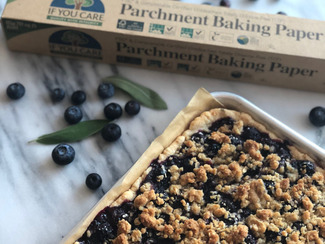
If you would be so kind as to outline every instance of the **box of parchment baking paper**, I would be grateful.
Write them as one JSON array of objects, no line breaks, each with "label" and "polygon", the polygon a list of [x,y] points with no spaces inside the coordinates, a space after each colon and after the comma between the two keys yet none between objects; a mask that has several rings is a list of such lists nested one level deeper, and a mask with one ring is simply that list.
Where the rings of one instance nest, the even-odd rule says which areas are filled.
[{"label": "box of parchment baking paper", "polygon": [[133,0],[9,0],[2,15],[2,27],[7,39],[8,46],[10,50],[99,61],[111,64],[120,64],[143,68],[211,77],[221,79],[316,91],[325,93],[325,22],[296,18],[280,15],[263,14],[226,8],[182,3],[177,1]]}]

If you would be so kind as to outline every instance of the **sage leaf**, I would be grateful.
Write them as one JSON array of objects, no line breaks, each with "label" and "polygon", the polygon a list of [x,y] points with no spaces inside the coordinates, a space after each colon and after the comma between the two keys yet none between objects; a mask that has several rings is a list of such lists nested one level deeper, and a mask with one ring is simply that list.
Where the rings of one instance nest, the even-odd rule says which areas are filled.
[{"label": "sage leaf", "polygon": [[103,82],[106,82],[111,83],[116,87],[122,90],[127,93],[132,97],[143,105],[147,107],[159,110],[164,110],[168,108],[166,102],[161,98],[159,94],[149,88],[146,87],[128,79],[120,76],[110,76],[103,79]]},{"label": "sage leaf", "polygon": [[48,134],[43,135],[32,141],[30,142],[35,142],[48,145],[53,144],[65,143],[70,142],[76,142],[86,138],[98,132],[106,125],[111,121],[109,120],[87,120],[89,121],[84,121],[80,122],[77,124],[69,126],[61,130]]}]

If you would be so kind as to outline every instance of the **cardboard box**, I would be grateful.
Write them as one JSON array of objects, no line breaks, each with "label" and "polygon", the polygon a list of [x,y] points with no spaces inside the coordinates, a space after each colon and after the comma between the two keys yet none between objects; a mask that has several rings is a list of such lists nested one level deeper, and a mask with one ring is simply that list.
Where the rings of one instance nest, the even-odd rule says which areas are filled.
[{"label": "cardboard box", "polygon": [[289,16],[263,14],[220,7],[188,4],[175,1],[137,0],[19,0],[9,0],[2,15],[2,24],[7,40],[8,47],[12,50],[92,60],[115,64],[129,65],[135,67],[182,73],[237,81],[307,90],[321,92],[325,92],[325,22],[288,17]]}]

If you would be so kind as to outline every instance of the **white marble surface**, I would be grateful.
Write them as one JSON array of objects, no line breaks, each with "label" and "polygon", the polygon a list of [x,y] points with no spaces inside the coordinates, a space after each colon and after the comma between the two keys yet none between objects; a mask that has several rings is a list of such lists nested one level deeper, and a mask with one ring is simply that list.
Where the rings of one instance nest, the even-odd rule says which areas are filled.
[{"label": "white marble surface", "polygon": [[[102,101],[97,98],[96,90],[101,78],[114,74],[110,65],[11,52],[7,50],[3,33],[0,30],[0,193],[0,243],[58,243],[118,179],[137,159],[145,150],[153,139],[160,134],[172,119],[187,103],[199,87],[204,87],[209,91],[226,91],[235,93],[248,99],[310,140],[325,148],[325,136],[322,129],[311,126],[307,118],[310,109],[317,105],[325,106],[324,94],[244,84],[220,80],[194,77],[122,67],[116,67],[119,73],[159,92],[168,103],[169,109],[165,111],[156,111],[143,107],[139,115],[131,119],[124,115],[118,122],[122,128],[122,137],[117,143],[105,143],[99,135],[80,142],[72,144],[76,151],[76,159],[69,166],[59,167],[52,162],[51,153],[54,146],[49,146],[26,143],[39,135],[63,128],[66,124],[63,118],[63,112],[70,104],[68,98],[57,104],[52,104],[48,94],[49,89],[59,86],[65,88],[68,94],[78,89],[87,91],[88,99],[82,107],[86,119],[96,119],[103,118],[103,106],[109,102],[114,101],[123,105],[130,97],[118,92],[114,98],[108,101]],[[275,13],[281,10],[292,16],[322,20],[325,20],[324,0],[261,0],[257,1],[241,0],[232,0],[232,8],[245,9],[260,12]],[[12,101],[7,98],[5,92],[8,85],[14,82],[22,82],[26,88],[26,94],[21,100]],[[103,185],[94,193],[86,188],[84,182],[87,175],[92,172],[98,172],[103,178]],[[4,8],[5,0],[0,0],[0,14]],[[186,2],[200,2],[192,0]]]}]

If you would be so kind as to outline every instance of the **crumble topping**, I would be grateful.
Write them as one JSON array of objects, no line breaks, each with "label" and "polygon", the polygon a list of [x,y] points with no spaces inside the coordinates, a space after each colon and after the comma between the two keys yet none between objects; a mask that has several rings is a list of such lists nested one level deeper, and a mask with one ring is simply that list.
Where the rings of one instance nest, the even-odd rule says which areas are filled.
[{"label": "crumble topping", "polygon": [[[316,165],[305,156],[299,153],[286,141],[275,139],[258,124],[251,125],[248,115],[221,117],[200,129],[198,120],[192,122],[197,131],[186,132],[175,141],[170,148],[166,149],[164,154],[150,164],[150,170],[139,187],[133,199],[127,200],[118,206],[104,208],[97,216],[77,243],[81,244],[96,243],[124,244],[129,243],[178,243],[182,244],[191,243],[225,244],[230,243],[316,243],[325,243],[325,171]],[[210,117],[205,112],[202,118],[206,120]],[[218,113],[213,110],[211,114]]]}]

